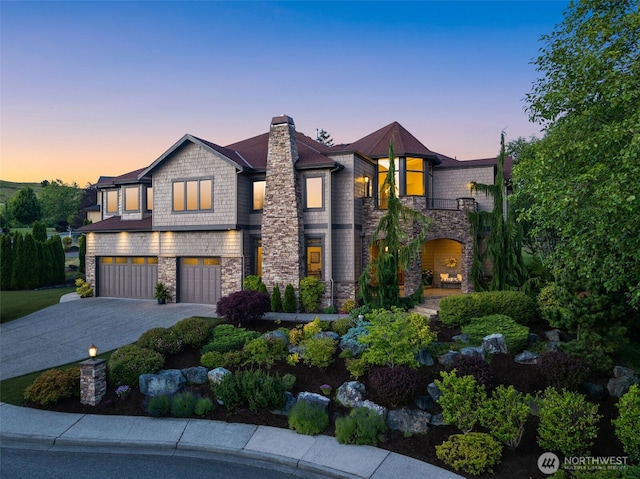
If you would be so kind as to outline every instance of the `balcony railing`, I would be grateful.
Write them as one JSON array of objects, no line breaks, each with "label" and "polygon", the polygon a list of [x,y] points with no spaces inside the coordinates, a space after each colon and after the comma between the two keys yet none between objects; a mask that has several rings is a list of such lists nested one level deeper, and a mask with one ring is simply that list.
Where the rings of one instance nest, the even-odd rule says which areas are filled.
[{"label": "balcony railing", "polygon": [[426,198],[427,209],[434,210],[458,210],[458,199],[450,199],[430,198]]}]

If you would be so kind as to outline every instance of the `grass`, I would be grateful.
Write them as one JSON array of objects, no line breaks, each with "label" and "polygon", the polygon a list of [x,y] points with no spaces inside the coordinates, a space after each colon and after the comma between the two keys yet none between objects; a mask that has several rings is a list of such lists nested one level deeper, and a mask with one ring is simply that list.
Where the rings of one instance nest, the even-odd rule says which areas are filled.
[{"label": "grass", "polygon": [[60,298],[64,295],[76,291],[72,286],[67,288],[57,288],[38,290],[4,291],[0,292],[0,323],[5,323],[22,317],[55,304],[59,303]]}]

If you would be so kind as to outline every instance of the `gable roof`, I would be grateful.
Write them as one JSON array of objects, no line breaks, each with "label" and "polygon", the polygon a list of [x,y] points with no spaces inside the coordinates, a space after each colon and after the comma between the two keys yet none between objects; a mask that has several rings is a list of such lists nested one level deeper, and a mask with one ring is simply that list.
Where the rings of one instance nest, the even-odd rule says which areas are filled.
[{"label": "gable roof", "polygon": [[346,149],[358,151],[372,158],[388,158],[389,144],[393,141],[394,149],[394,153],[398,156],[407,156],[432,159],[437,164],[450,157],[431,151],[425,146],[399,123],[395,121],[390,124],[350,144],[333,147],[333,150],[342,150]]},{"label": "gable roof", "polygon": [[152,231],[152,220],[151,216],[140,220],[122,220],[121,216],[113,216],[97,222],[85,225],[77,229],[77,231],[84,232],[119,232],[123,231],[136,232],[148,232]]},{"label": "gable roof", "polygon": [[142,168],[114,177],[101,176],[98,181],[96,187],[106,188],[112,186],[117,186],[122,184],[133,183],[137,183],[143,180],[150,182],[151,178],[143,174],[145,168]]}]

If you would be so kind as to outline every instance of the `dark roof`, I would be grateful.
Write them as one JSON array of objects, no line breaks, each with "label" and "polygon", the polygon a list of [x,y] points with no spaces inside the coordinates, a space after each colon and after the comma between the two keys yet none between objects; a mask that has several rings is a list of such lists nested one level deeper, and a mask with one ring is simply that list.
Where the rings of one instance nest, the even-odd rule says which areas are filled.
[{"label": "dark roof", "polygon": [[146,168],[141,168],[115,177],[109,177],[101,176],[98,181],[97,186],[100,187],[106,187],[129,183],[137,183],[142,180],[151,181],[150,177],[143,176],[141,179],[139,176]]},{"label": "dark roof", "polygon": [[408,156],[434,159],[437,165],[449,157],[430,150],[418,140],[399,123],[396,121],[350,144],[333,147],[334,150],[345,150],[345,149],[358,151],[372,158],[384,158],[388,156],[389,148],[389,144],[393,141],[394,153],[398,156]]},{"label": "dark roof", "polygon": [[90,232],[118,232],[122,231],[139,232],[148,232],[152,231],[152,218],[148,217],[141,220],[124,220],[119,216],[113,216],[98,222],[85,225],[77,229],[77,231],[85,233]]}]

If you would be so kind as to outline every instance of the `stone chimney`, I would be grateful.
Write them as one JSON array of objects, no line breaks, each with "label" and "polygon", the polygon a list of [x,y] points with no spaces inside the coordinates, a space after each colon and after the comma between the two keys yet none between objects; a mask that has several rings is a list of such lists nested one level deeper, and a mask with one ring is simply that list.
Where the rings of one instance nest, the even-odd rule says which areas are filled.
[{"label": "stone chimney", "polygon": [[266,176],[265,196],[262,215],[262,280],[269,289],[277,282],[282,292],[287,284],[292,284],[296,290],[304,269],[304,235],[302,197],[299,183],[296,177],[295,164],[298,159],[295,126],[292,118],[285,115],[272,118],[269,137]]}]

